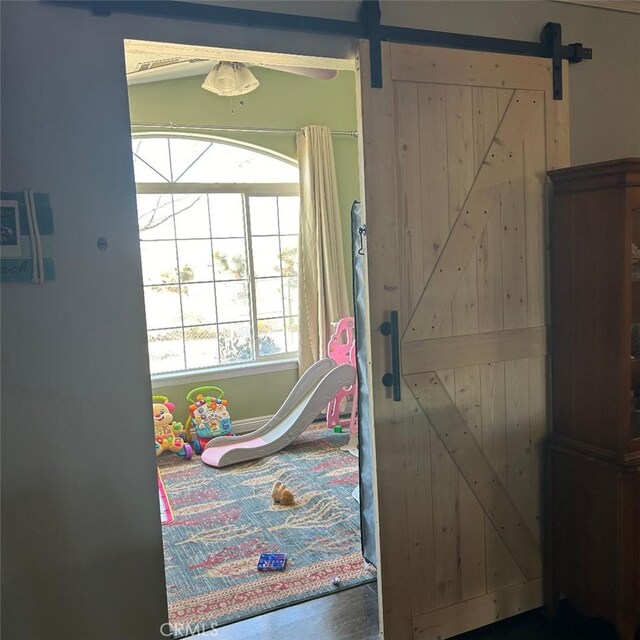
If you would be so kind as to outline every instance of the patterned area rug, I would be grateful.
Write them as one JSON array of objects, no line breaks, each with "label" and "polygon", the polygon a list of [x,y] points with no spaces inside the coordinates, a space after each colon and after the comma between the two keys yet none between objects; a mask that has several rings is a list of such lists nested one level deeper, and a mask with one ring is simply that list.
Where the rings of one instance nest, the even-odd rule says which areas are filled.
[{"label": "patterned area rug", "polygon": [[[323,425],[312,427],[291,445],[273,456],[221,469],[207,467],[195,456],[190,462],[166,453],[158,461],[175,520],[173,524],[162,527],[163,534],[170,622],[177,636],[180,629],[208,629],[369,581],[376,576],[365,564],[361,554],[359,506],[351,495],[358,482],[357,459],[339,448],[348,442],[348,434],[335,434]],[[260,553],[286,553],[288,558],[285,572],[262,572],[255,570]],[[272,503],[271,488],[275,480],[282,480],[295,493],[295,505],[286,507]],[[332,584],[335,576],[340,584]]]}]

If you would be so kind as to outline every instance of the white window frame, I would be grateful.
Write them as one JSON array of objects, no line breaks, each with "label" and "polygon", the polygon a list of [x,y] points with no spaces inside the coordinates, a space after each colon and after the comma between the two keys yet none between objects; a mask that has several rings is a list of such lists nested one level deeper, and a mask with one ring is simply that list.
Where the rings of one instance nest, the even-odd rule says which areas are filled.
[{"label": "white window frame", "polygon": [[[155,386],[172,386],[192,382],[205,382],[210,380],[212,373],[218,379],[295,369],[297,365],[297,351],[263,356],[259,355],[258,321],[274,318],[257,318],[257,310],[253,261],[250,213],[250,197],[273,197],[300,196],[300,183],[206,183],[136,182],[136,193],[140,195],[174,195],[191,193],[200,194],[230,194],[242,196],[245,231],[245,244],[247,260],[247,279],[250,301],[250,313],[251,339],[254,358],[249,361],[216,365],[204,368],[179,370],[151,374],[151,379]],[[172,132],[145,132],[141,134],[133,134],[132,139],[153,137],[198,139],[232,145],[253,150],[286,162],[297,168],[297,163],[292,159],[259,147],[220,137],[183,134],[176,135]],[[281,237],[278,228],[277,238]],[[140,243],[149,241],[139,239]],[[178,286],[180,281],[178,272]],[[179,328],[184,329],[182,323]]]}]

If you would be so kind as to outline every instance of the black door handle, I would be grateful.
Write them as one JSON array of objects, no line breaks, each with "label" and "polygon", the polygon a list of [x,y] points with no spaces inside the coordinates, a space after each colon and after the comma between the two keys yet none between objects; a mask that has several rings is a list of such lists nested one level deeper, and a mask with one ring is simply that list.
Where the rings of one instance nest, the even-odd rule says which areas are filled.
[{"label": "black door handle", "polygon": [[401,388],[400,351],[398,321],[398,312],[393,309],[390,313],[390,320],[379,325],[382,335],[391,337],[391,371],[384,374],[382,378],[382,384],[386,387],[392,387],[393,391],[393,400],[397,402],[401,400]]}]

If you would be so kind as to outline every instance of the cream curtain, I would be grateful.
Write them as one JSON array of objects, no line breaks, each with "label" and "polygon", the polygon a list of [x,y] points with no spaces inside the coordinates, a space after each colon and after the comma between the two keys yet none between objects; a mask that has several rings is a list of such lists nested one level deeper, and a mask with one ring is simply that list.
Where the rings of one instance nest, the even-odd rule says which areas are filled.
[{"label": "cream curtain", "polygon": [[303,373],[315,362],[324,357],[330,333],[331,322],[349,315],[349,308],[344,261],[334,156],[330,129],[324,126],[306,126],[297,137],[297,142],[301,189],[301,211],[299,265],[299,373]]}]

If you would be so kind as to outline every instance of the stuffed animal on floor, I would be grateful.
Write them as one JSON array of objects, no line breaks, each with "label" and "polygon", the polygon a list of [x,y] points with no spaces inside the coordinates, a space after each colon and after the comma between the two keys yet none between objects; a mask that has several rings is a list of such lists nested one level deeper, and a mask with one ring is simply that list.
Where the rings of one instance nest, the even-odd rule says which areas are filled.
[{"label": "stuffed animal on floor", "polygon": [[289,506],[293,505],[295,501],[293,492],[288,489],[281,481],[276,481],[273,486],[272,491],[272,497],[275,503],[278,503],[284,506]]}]

